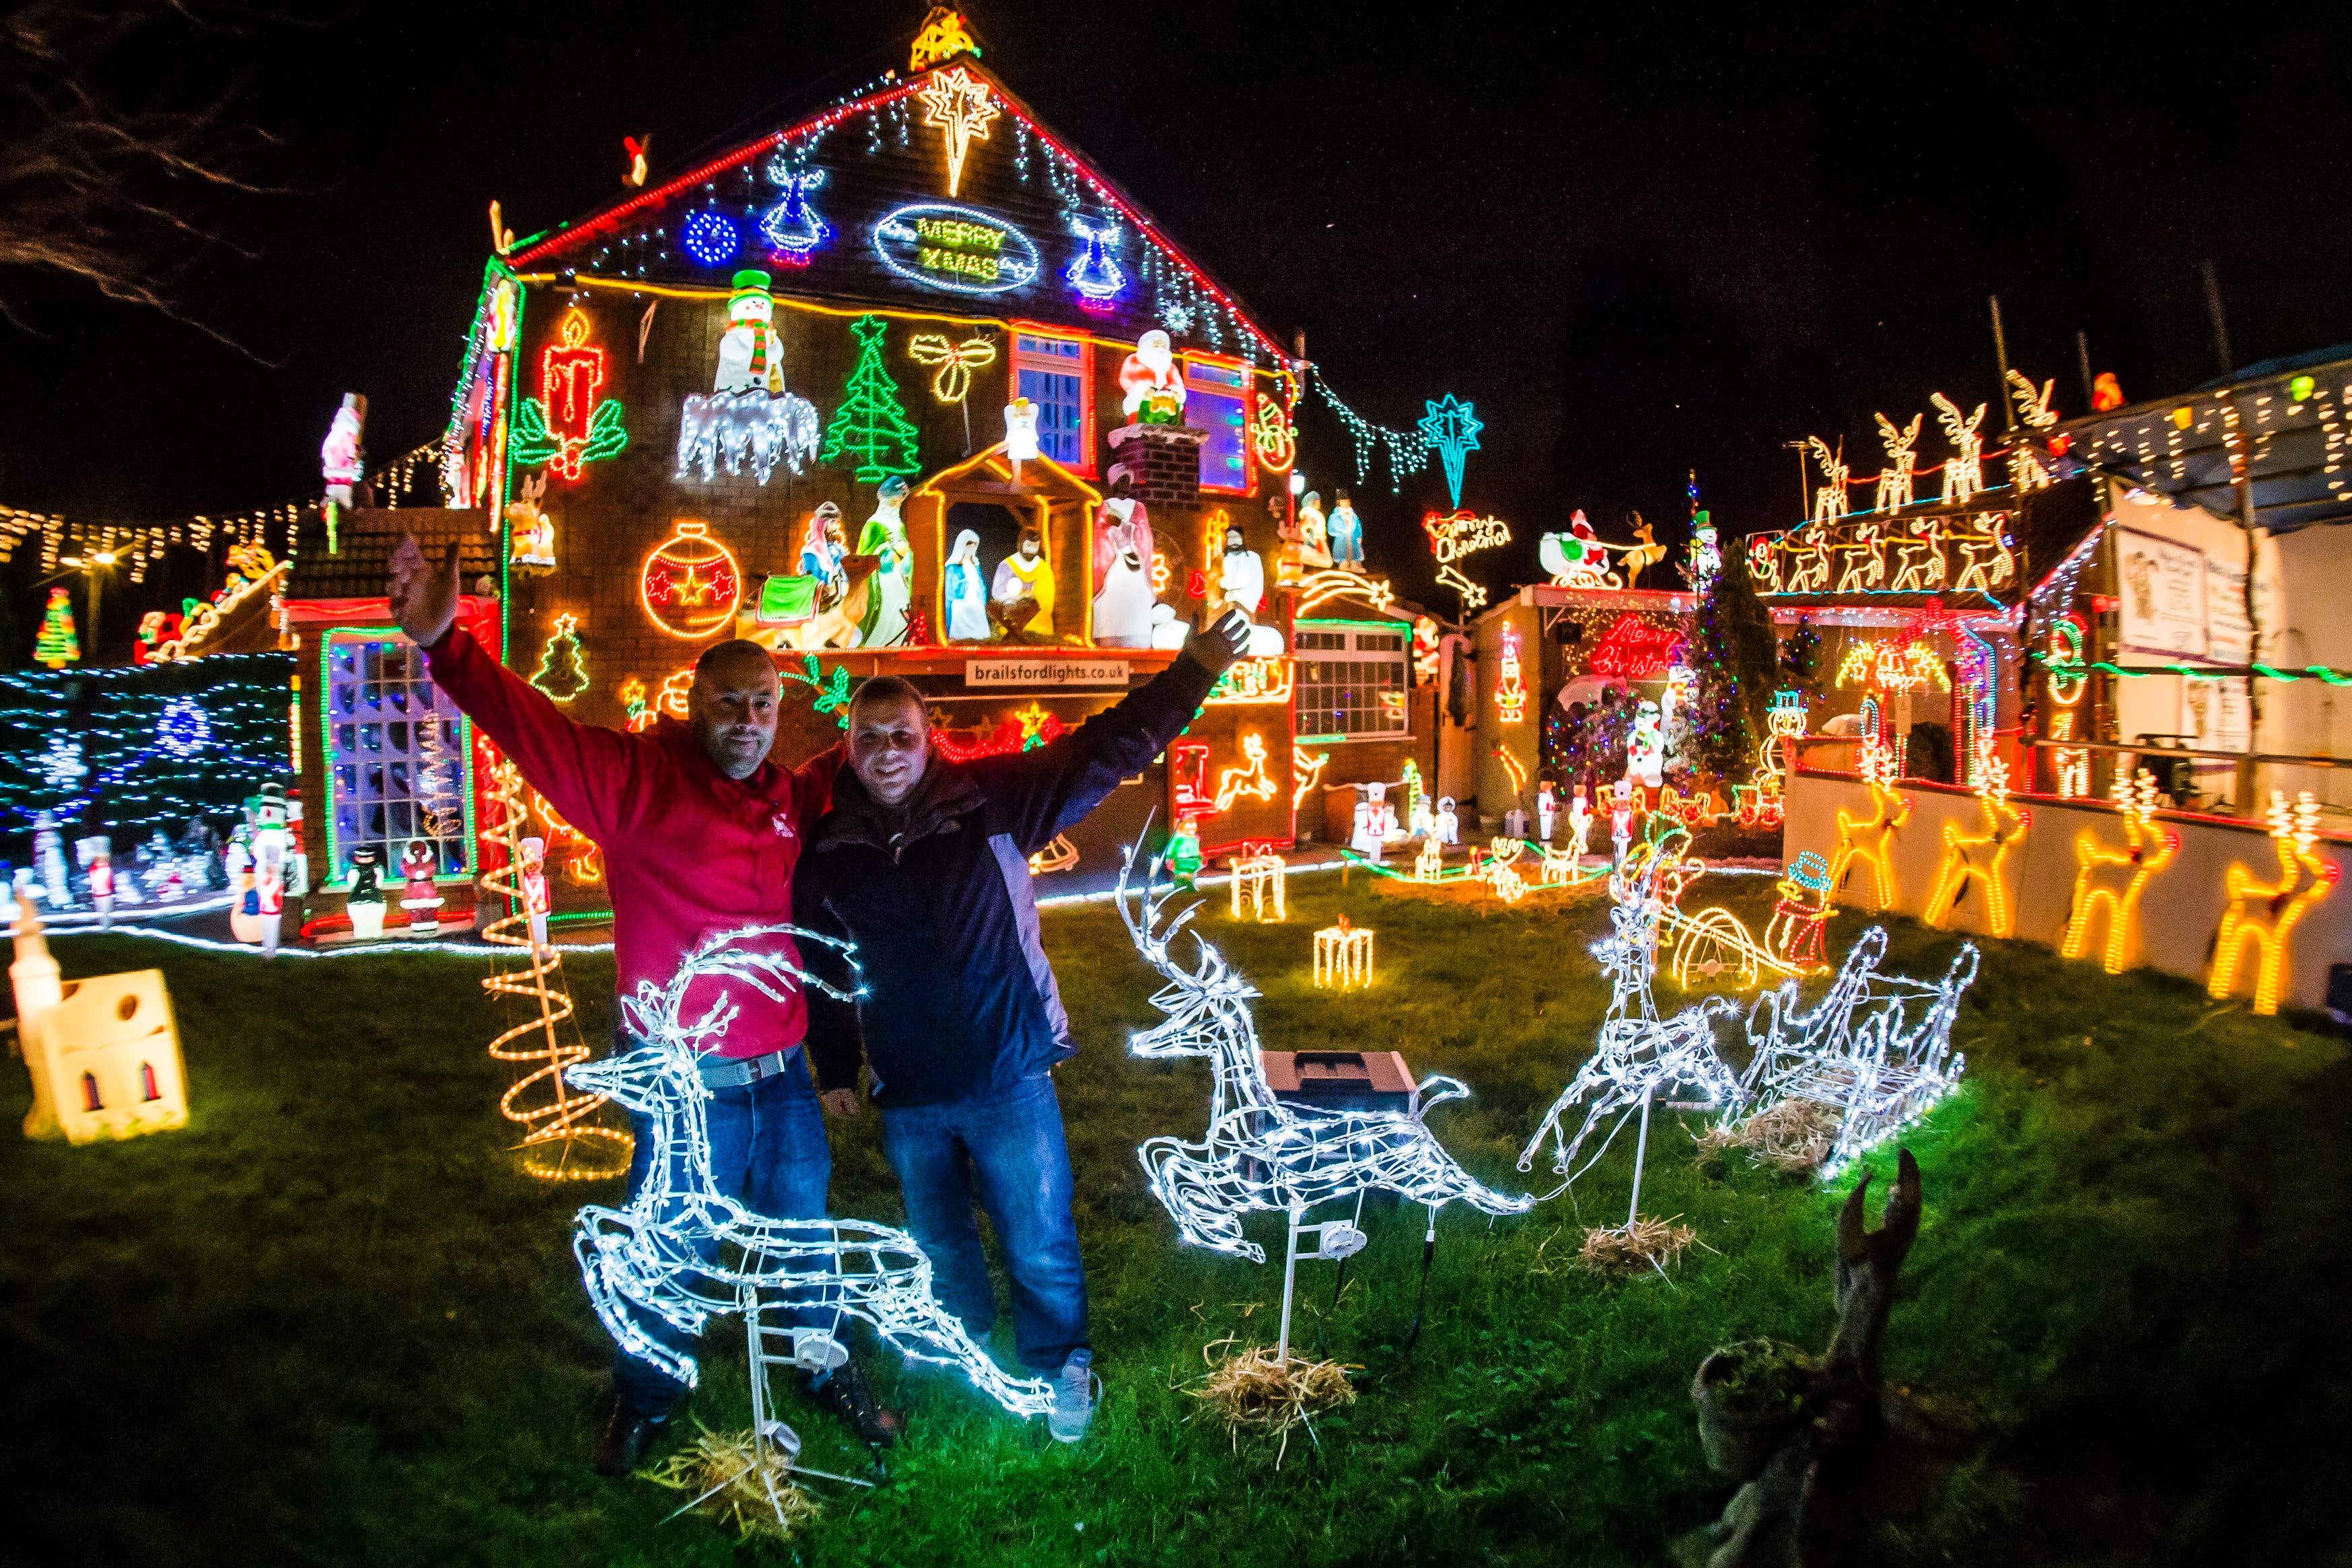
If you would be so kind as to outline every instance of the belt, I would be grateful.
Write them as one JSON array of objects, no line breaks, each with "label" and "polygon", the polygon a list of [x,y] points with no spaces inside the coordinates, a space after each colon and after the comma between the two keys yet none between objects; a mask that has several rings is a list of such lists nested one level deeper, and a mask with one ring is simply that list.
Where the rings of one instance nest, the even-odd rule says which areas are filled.
[{"label": "belt", "polygon": [[784,1071],[793,1051],[784,1049],[749,1058],[732,1058],[706,1055],[697,1064],[705,1087],[716,1089],[745,1087]]}]

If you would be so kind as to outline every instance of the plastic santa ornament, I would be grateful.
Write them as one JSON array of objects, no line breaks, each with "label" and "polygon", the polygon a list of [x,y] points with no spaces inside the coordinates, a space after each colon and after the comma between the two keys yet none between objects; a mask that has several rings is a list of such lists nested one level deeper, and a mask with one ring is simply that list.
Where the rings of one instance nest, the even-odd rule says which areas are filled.
[{"label": "plastic santa ornament", "polygon": [[359,483],[363,474],[363,431],[368,400],[362,395],[346,393],[333,418],[320,451],[326,500],[344,509],[353,505],[353,487]]},{"label": "plastic santa ornament", "polygon": [[438,867],[438,854],[432,845],[422,838],[411,839],[403,853],[399,865],[404,882],[402,908],[408,912],[410,936],[429,936],[436,932],[443,900],[434,881]]},{"label": "plastic santa ornament", "polygon": [[519,845],[518,879],[529,921],[533,951],[543,954],[548,949],[548,919],[551,908],[550,894],[544,867],[545,845],[543,838],[533,836],[521,838]]},{"label": "plastic santa ornament", "polygon": [[1439,844],[1450,847],[1459,844],[1459,818],[1454,800],[1450,796],[1442,796],[1438,800],[1434,821],[1434,835]]},{"label": "plastic santa ornament", "polygon": [[100,913],[101,931],[110,929],[115,900],[115,879],[111,861],[110,841],[105,836],[95,836],[76,841],[77,859],[86,873],[91,901]]},{"label": "plastic santa ornament", "polygon": [[894,647],[906,640],[911,592],[912,551],[900,513],[910,488],[902,477],[893,475],[884,479],[878,488],[875,511],[863,527],[857,553],[877,557],[878,563],[872,578],[862,647]]},{"label": "plastic santa ornament", "polygon": [[1548,845],[1553,837],[1557,813],[1557,795],[1551,780],[1546,779],[1539,783],[1537,802],[1538,837]]},{"label": "plastic santa ornament", "polygon": [[1015,553],[1000,562],[992,579],[992,598],[1001,609],[1009,609],[1025,599],[1034,602],[1034,612],[1017,629],[1037,637],[1051,638],[1054,633],[1055,581],[1050,564],[1044,558],[1042,535],[1034,527],[1023,529]]},{"label": "plastic santa ornament", "polygon": [[35,821],[34,857],[42,892],[52,910],[62,910],[69,906],[71,900],[68,866],[61,833],[53,813],[43,811],[37,814]]},{"label": "plastic santa ornament", "polygon": [[1336,500],[1326,526],[1328,551],[1331,562],[1336,566],[1360,573],[1364,563],[1361,521],[1353,508],[1347,489],[1342,488],[1336,490]]},{"label": "plastic santa ornament", "polygon": [[386,899],[380,883],[378,852],[371,847],[353,849],[351,858],[352,879],[346,907],[354,940],[375,940],[382,937],[386,910]]},{"label": "plastic santa ornament", "polygon": [[1661,787],[1664,745],[1661,710],[1657,703],[1645,700],[1640,703],[1627,744],[1628,763],[1625,777],[1653,790]]},{"label": "plastic santa ornament", "polygon": [[1101,646],[1141,647],[1150,646],[1154,611],[1160,609],[1151,590],[1149,567],[1155,547],[1147,508],[1129,495],[1128,477],[1123,472],[1113,479],[1095,521],[1093,629],[1095,642]]},{"label": "plastic santa ornament", "polygon": [[1173,360],[1171,340],[1166,331],[1155,329],[1141,334],[1136,351],[1126,357],[1118,374],[1122,392],[1122,412],[1131,423],[1181,425],[1187,392]]},{"label": "plastic santa ornament", "polygon": [[1024,462],[1036,460],[1041,456],[1037,430],[1038,408],[1028,397],[1021,396],[1014,399],[1004,410],[1004,450],[1013,470],[1014,483],[1023,483],[1022,467]]}]

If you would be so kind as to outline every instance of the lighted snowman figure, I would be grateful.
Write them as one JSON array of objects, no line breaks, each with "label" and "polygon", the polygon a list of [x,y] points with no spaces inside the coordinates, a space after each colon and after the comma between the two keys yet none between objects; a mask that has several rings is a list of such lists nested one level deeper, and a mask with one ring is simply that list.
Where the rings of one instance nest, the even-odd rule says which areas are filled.
[{"label": "lighted snowman figure", "polygon": [[1142,333],[1135,352],[1127,356],[1118,374],[1122,392],[1122,412],[1130,422],[1181,424],[1187,394],[1173,360],[1171,340],[1166,331],[1156,329]]},{"label": "lighted snowman figure", "polygon": [[1590,830],[1594,817],[1585,786],[1580,784],[1574,787],[1568,817],[1573,850],[1580,861],[1588,851]]},{"label": "lighted snowman figure", "polygon": [[1354,807],[1350,848],[1368,857],[1375,865],[1382,862],[1384,843],[1396,827],[1395,809],[1386,802],[1384,783],[1373,782],[1363,786],[1365,793]]},{"label": "lighted snowman figure", "polygon": [[443,900],[433,879],[438,868],[438,854],[433,846],[422,838],[412,838],[403,852],[399,865],[404,882],[402,908],[408,912],[410,936],[430,936],[436,931]]},{"label": "lighted snowman figure", "polygon": [[1557,799],[1554,785],[1549,778],[1539,782],[1537,803],[1538,837],[1548,845],[1554,836],[1557,811]]},{"label": "lighted snowman figure", "polygon": [[1439,844],[1449,847],[1457,846],[1459,842],[1459,819],[1454,799],[1450,796],[1441,796],[1438,801],[1434,819],[1434,837]]},{"label": "lighted snowman figure", "polygon": [[42,895],[52,910],[66,909],[71,902],[69,881],[62,836],[53,813],[43,811],[36,815],[34,848]]},{"label": "lighted snowman figure", "polygon": [[1657,703],[1645,700],[1637,708],[1633,727],[1627,744],[1628,763],[1625,778],[1653,790],[1661,787],[1664,745],[1661,711]]},{"label": "lighted snowman figure", "polygon": [[548,919],[551,908],[550,891],[545,872],[545,841],[539,836],[524,837],[519,843],[518,879],[529,921],[533,952],[544,954],[548,949]]},{"label": "lighted snowman figure", "polygon": [[380,882],[378,852],[371,847],[353,849],[351,858],[351,885],[345,907],[354,940],[373,941],[382,937],[386,910],[386,900]]},{"label": "lighted snowman figure", "polygon": [[1629,779],[1621,779],[1614,784],[1611,805],[1611,827],[1615,863],[1622,868],[1630,843],[1633,811],[1633,785]]},{"label": "lighted snowman figure", "polygon": [[1702,510],[1695,516],[1686,575],[1694,587],[1705,591],[1709,588],[1721,568],[1721,553],[1717,531],[1711,521],[1708,512]]},{"label": "lighted snowman figure", "polygon": [[1039,459],[1041,451],[1037,433],[1038,408],[1028,397],[1019,396],[1004,408],[1004,450],[1013,470],[1014,483],[1023,482],[1022,464]]},{"label": "lighted snowman figure", "polygon": [[714,389],[715,393],[758,392],[775,397],[783,393],[782,340],[773,321],[773,304],[769,274],[753,268],[735,273],[728,307],[730,326],[719,341]]}]

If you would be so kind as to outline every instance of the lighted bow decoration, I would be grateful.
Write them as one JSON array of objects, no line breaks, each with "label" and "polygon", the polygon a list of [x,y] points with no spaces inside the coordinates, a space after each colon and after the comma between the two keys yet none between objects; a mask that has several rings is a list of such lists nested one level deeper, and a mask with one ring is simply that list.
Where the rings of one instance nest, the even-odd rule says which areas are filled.
[{"label": "lighted bow decoration", "polygon": [[962,405],[970,393],[973,371],[993,363],[998,354],[993,342],[983,336],[974,336],[954,342],[942,333],[916,333],[908,342],[908,355],[919,363],[936,369],[930,386],[934,398],[943,404]]},{"label": "lighted bow decoration", "polygon": [[[1045,1413],[1053,1400],[1046,1382],[1008,1376],[936,1298],[930,1261],[907,1233],[854,1219],[781,1220],[757,1215],[718,1190],[712,1177],[707,1103],[711,1096],[698,1067],[704,1052],[717,1048],[740,1010],[729,989],[739,984],[782,1002],[795,986],[812,985],[845,1003],[857,993],[838,989],[774,945],[785,940],[835,948],[856,972],[849,945],[792,926],[749,927],[713,937],[689,954],[667,988],[646,982],[623,1004],[633,1034],[648,1043],[620,1056],[572,1068],[566,1076],[575,1088],[609,1098],[641,1115],[651,1143],[646,1180],[622,1208],[588,1205],[577,1215],[574,1247],[594,1311],[623,1350],[691,1388],[699,1375],[695,1360],[647,1333],[643,1320],[656,1317],[684,1335],[698,1334],[712,1314],[783,1310],[804,1320],[830,1317],[832,1326],[802,1331],[837,1341],[844,1321],[856,1318],[910,1360],[959,1368],[1009,1413],[1024,1417]],[[688,993],[703,1003],[698,1016]]]},{"label": "lighted bow decoration", "polygon": [[971,141],[989,139],[989,127],[1000,112],[986,84],[959,66],[935,73],[917,94],[925,106],[925,125],[942,131],[949,174],[949,194],[951,198],[959,195],[960,181]]},{"label": "lighted bow decoration", "polygon": [[1425,402],[1426,415],[1418,424],[1418,429],[1440,457],[1454,509],[1460,509],[1464,466],[1467,453],[1479,448],[1478,436],[1485,426],[1475,416],[1475,404],[1457,400],[1453,394],[1446,394],[1441,401]]}]

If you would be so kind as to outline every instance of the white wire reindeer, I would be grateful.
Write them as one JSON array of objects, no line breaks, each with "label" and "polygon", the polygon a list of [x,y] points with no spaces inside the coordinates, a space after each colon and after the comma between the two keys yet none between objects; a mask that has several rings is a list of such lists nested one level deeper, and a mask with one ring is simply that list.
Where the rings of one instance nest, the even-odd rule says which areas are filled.
[{"label": "white wire reindeer", "polygon": [[[698,1334],[711,1315],[741,1312],[751,1327],[755,1401],[764,1404],[764,1367],[792,1358],[809,1365],[838,1364],[837,1331],[844,1319],[859,1319],[910,1360],[959,1368],[1007,1411],[1023,1418],[1045,1413],[1053,1398],[1046,1382],[1008,1376],[935,1297],[930,1261],[905,1232],[856,1219],[779,1219],[754,1214],[714,1186],[699,1053],[717,1045],[740,1009],[723,989],[690,1019],[688,996],[698,984],[746,985],[778,1001],[795,984],[809,984],[846,1001],[850,996],[781,953],[745,945],[782,936],[850,951],[845,944],[788,925],[750,927],[713,937],[690,954],[666,989],[646,981],[624,1005],[633,1031],[646,1043],[627,1053],[571,1068],[569,1081],[642,1113],[650,1121],[650,1162],[646,1179],[623,1208],[586,1205],[576,1218],[574,1246],[594,1310],[623,1349],[691,1387],[698,1380],[695,1359],[655,1340],[631,1308],[656,1316],[684,1334]],[[832,1329],[793,1331],[795,1358],[770,1357],[758,1317],[779,1310],[804,1319],[831,1312]]]},{"label": "white wire reindeer", "polygon": [[[1737,1106],[1745,1097],[1738,1079],[1717,1051],[1714,1021],[1734,1011],[1729,998],[1711,995],[1669,1018],[1660,1018],[1653,995],[1660,924],[1677,903],[1683,888],[1704,868],[1701,862],[1683,858],[1688,834],[1677,827],[1631,850],[1611,879],[1612,935],[1592,950],[1612,984],[1612,1001],[1600,1031],[1596,1049],[1549,1110],[1519,1157],[1518,1169],[1528,1171],[1548,1135],[1554,1145],[1553,1168],[1567,1186],[1596,1163],[1628,1120],[1641,1118],[1630,1222],[1638,1215],[1640,1178],[1652,1100],[1678,1088],[1696,1091],[1688,1109]],[[1603,1118],[1618,1119],[1598,1151],[1580,1168],[1574,1158]],[[1586,1114],[1574,1138],[1565,1137],[1564,1118],[1578,1104],[1587,1104]]]},{"label": "white wire reindeer", "polygon": [[1160,913],[1175,889],[1158,880],[1163,858],[1150,858],[1143,887],[1130,903],[1129,883],[1137,849],[1129,847],[1115,893],[1120,915],[1143,958],[1169,983],[1150,998],[1167,1020],[1129,1041],[1135,1055],[1150,1058],[1204,1056],[1214,1065],[1207,1130],[1197,1143],[1165,1135],[1150,1139],[1138,1151],[1150,1187],[1190,1244],[1263,1263],[1265,1251],[1244,1236],[1241,1218],[1251,1211],[1284,1213],[1289,1225],[1279,1358],[1286,1355],[1292,1279],[1301,1238],[1313,1232],[1314,1257],[1343,1258],[1362,1247],[1363,1233],[1349,1221],[1304,1226],[1304,1215],[1320,1204],[1377,1190],[1391,1192],[1427,1206],[1432,1238],[1438,1208],[1458,1200],[1494,1215],[1526,1213],[1534,1200],[1491,1190],[1463,1169],[1423,1122],[1431,1107],[1471,1092],[1454,1079],[1433,1074],[1417,1086],[1410,1110],[1320,1110],[1277,1100],[1266,1079],[1249,1002],[1259,993],[1195,931],[1197,963],[1189,970],[1171,957],[1169,945],[1200,910],[1196,901],[1162,925]]},{"label": "white wire reindeer", "polygon": [[1973,944],[1963,943],[1939,981],[1880,973],[1887,940],[1884,928],[1873,927],[1858,937],[1828,990],[1810,1011],[1799,1013],[1794,980],[1759,998],[1746,1024],[1754,1054],[1741,1087],[1744,1112],[1753,1116],[1786,1100],[1803,1100],[1824,1105],[1838,1117],[1838,1127],[1821,1173],[1828,1176],[1923,1113],[1956,1086],[1966,1062],[1952,1050],[1950,1037],[1959,1000],[1977,974],[1979,956]]}]

